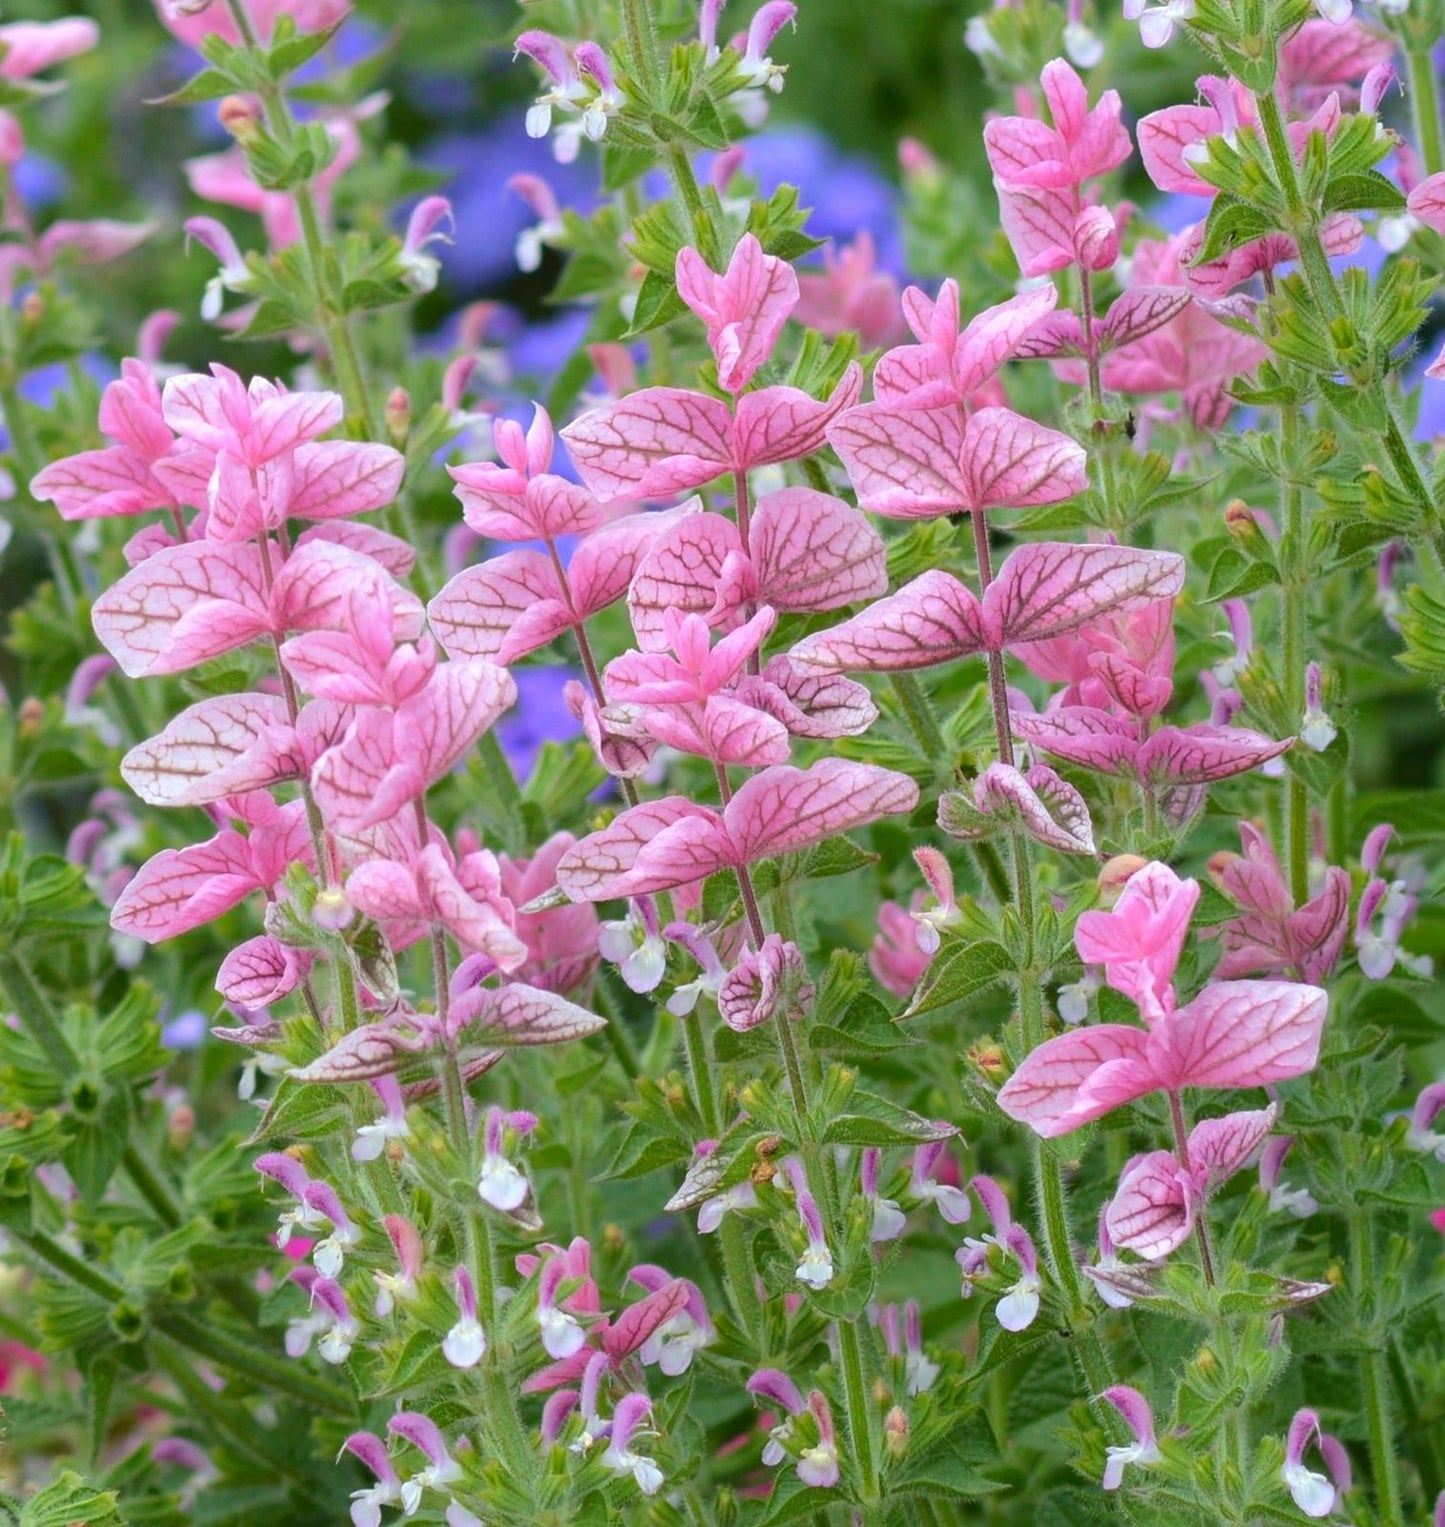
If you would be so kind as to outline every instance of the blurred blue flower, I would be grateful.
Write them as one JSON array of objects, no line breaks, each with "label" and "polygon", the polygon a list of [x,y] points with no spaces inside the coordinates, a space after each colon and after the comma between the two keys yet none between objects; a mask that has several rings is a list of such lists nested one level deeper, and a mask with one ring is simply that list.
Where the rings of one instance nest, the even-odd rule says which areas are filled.
[{"label": "blurred blue flower", "polygon": [[565,705],[562,694],[564,683],[581,675],[569,667],[557,665],[517,666],[509,671],[518,686],[518,701],[498,723],[496,729],[498,740],[518,779],[525,781],[532,771],[543,743],[547,741],[567,742],[580,734],[580,726]]},{"label": "blurred blue flower", "polygon": [[27,149],[12,171],[15,186],[21,200],[32,211],[46,209],[62,199],[68,190],[69,179],[62,167],[45,155]]},{"label": "blurred blue flower", "polygon": [[161,1030],[161,1042],[168,1048],[179,1051],[188,1051],[198,1049],[204,1041],[209,1027],[209,1020],[204,1012],[197,1010],[188,1010],[166,1023]]},{"label": "blurred blue flower", "polygon": [[596,165],[583,162],[564,166],[554,162],[547,142],[527,137],[521,117],[509,115],[483,132],[469,134],[451,133],[438,137],[419,151],[417,158],[424,167],[449,177],[441,192],[451,200],[456,223],[454,244],[444,251],[442,280],[453,290],[472,292],[504,283],[515,274],[515,244],[518,233],[535,222],[535,214],[506,187],[511,176],[526,171],[549,181],[563,205],[585,213],[595,204]]},{"label": "blurred blue flower", "polygon": [[[903,240],[899,224],[900,194],[887,177],[870,161],[842,152],[823,134],[810,127],[790,125],[771,128],[745,142],[746,153],[741,172],[757,182],[762,197],[769,197],[780,185],[789,184],[802,188],[802,204],[812,210],[806,229],[815,236],[849,244],[865,228],[874,238],[879,267],[899,277],[905,274]],[[699,173],[707,175],[713,156],[704,156]]]}]

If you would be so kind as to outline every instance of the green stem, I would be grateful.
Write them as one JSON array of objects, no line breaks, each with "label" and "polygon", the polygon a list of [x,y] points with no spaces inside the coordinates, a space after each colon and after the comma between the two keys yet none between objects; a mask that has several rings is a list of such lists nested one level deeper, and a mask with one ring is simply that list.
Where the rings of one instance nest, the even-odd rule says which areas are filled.
[{"label": "green stem", "polygon": [[186,1414],[200,1418],[261,1471],[280,1475],[291,1481],[306,1498],[325,1512],[331,1504],[318,1493],[314,1477],[309,1478],[298,1470],[294,1461],[260,1440],[272,1435],[258,1426],[245,1410],[217,1403],[216,1396],[198,1375],[190,1358],[179,1344],[162,1337],[154,1339],[153,1350],[161,1368],[168,1374],[184,1401]]},{"label": "green stem", "polygon": [[[372,404],[347,317],[334,306],[327,273],[327,242],[311,185],[303,182],[292,192],[316,303],[315,321],[326,337],[334,371],[348,411],[361,419],[368,437],[376,441],[384,438]],[[295,136],[295,122],[281,87],[272,81],[257,87],[269,127],[282,147],[290,146]],[[259,42],[245,0],[225,0],[243,45],[254,50]]]},{"label": "green stem", "polygon": [[8,994],[11,1004],[63,1084],[80,1069],[80,1061],[61,1029],[60,1024],[18,953],[0,954],[0,985]]},{"label": "green stem", "polygon": [[913,673],[894,672],[889,675],[890,687],[924,757],[936,767],[946,761],[948,751],[946,742],[933,711],[933,707],[925,689]]},{"label": "green stem", "polygon": [[783,1059],[800,1131],[806,1134],[810,1129],[809,1106],[806,1086],[797,1049],[791,1029],[790,1021],[784,1013],[774,1017],[773,1026],[777,1034],[779,1049]]},{"label": "green stem", "polygon": [[998,850],[989,840],[983,839],[970,845],[973,850],[990,888],[1001,905],[1010,899],[1011,891],[1009,876]]},{"label": "green stem", "polygon": [[[1299,408],[1288,404],[1281,409],[1281,444],[1284,467],[1283,494],[1283,533],[1280,550],[1282,585],[1282,646],[1283,688],[1289,728],[1297,734],[1305,708],[1305,683],[1308,589],[1302,556],[1305,531],[1301,488],[1295,476],[1299,437]],[[1301,907],[1308,899],[1308,792],[1304,779],[1289,770],[1286,789],[1286,865],[1294,904]]]},{"label": "green stem", "polygon": [[[1003,653],[997,650],[989,650],[987,660],[991,706],[994,720],[999,761],[1011,767],[1014,763],[1014,757]],[[986,516],[981,509],[970,514],[972,525],[980,590],[985,593],[993,580]]]},{"label": "green stem", "polygon": [[877,1458],[872,1431],[872,1408],[865,1385],[859,1332],[856,1321],[839,1320],[836,1324],[843,1371],[848,1429],[861,1482],[861,1492],[865,1505],[876,1500],[879,1492]]},{"label": "green stem", "polygon": [[292,1398],[304,1405],[350,1421],[357,1413],[353,1396],[343,1388],[314,1375],[296,1363],[258,1346],[256,1332],[249,1332],[243,1339],[224,1332],[213,1318],[198,1319],[182,1311],[171,1309],[154,1311],[151,1319],[156,1329],[194,1353],[260,1386]]},{"label": "green stem", "polygon": [[1416,140],[1425,174],[1429,176],[1445,170],[1445,148],[1442,144],[1440,102],[1431,51],[1428,47],[1410,50],[1407,55],[1411,101],[1416,130]]},{"label": "green stem", "polygon": [[707,263],[715,269],[720,261],[712,220],[708,212],[687,151],[680,145],[671,145],[667,152],[667,166],[687,213],[692,234],[692,243]]},{"label": "green stem", "polygon": [[143,1198],[163,1224],[173,1228],[181,1223],[183,1216],[181,1207],[170,1189],[133,1141],[128,1143],[122,1156],[122,1166]]},{"label": "green stem", "polygon": [[38,1229],[27,1232],[12,1231],[14,1238],[27,1247],[38,1257],[75,1284],[110,1304],[116,1304],[127,1297],[127,1291],[123,1285],[110,1278],[73,1254],[52,1237]]},{"label": "green stem", "polygon": [[[1361,1373],[1369,1449],[1380,1527],[1405,1527],[1389,1374],[1377,1313],[1372,1309],[1367,1351],[1361,1355]],[[1378,1298],[1373,1223],[1369,1213],[1357,1212],[1349,1218],[1356,1305],[1366,1293],[1372,1301]]]},{"label": "green stem", "polygon": [[684,1038],[697,1107],[708,1135],[715,1138],[721,1134],[721,1121],[706,1039],[699,1014],[695,1008],[682,1019]]}]

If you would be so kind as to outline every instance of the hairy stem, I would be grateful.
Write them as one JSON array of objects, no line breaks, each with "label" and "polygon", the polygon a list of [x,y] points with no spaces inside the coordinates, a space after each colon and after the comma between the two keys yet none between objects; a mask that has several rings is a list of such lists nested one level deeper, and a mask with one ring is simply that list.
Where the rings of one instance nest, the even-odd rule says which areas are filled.
[{"label": "hairy stem", "polygon": [[[1380,1527],[1404,1527],[1402,1494],[1393,1415],[1394,1407],[1383,1337],[1376,1314],[1368,1333],[1369,1347],[1361,1356],[1361,1376],[1370,1458]],[[1372,1216],[1363,1211],[1352,1214],[1349,1222],[1355,1301],[1367,1294],[1373,1302],[1377,1297],[1377,1277]]]},{"label": "hairy stem", "polygon": [[[992,649],[987,654],[991,706],[995,725],[998,756],[1001,762],[1013,767],[1014,758],[1003,652]],[[980,593],[986,592],[993,578],[986,517],[982,510],[975,510],[971,515],[980,589]]]},{"label": "hairy stem", "polygon": [[[1281,545],[1283,690],[1290,728],[1297,733],[1305,707],[1305,652],[1307,629],[1307,571],[1302,565],[1303,540],[1305,532],[1301,488],[1294,475],[1299,439],[1299,408],[1293,404],[1281,408],[1281,440],[1284,463],[1283,502],[1284,531]],[[1291,770],[1286,775],[1286,862],[1292,897],[1297,908],[1308,900],[1308,791],[1304,780]]]},{"label": "hairy stem", "polygon": [[861,1482],[861,1492],[865,1503],[874,1501],[878,1495],[877,1455],[873,1435],[873,1410],[865,1384],[860,1338],[857,1321],[839,1319],[836,1323],[843,1374],[848,1429]]},{"label": "hairy stem", "polygon": [[1416,141],[1425,175],[1430,176],[1445,170],[1445,148],[1442,144],[1441,115],[1437,81],[1430,48],[1412,48],[1407,54],[1410,93],[1416,132]]}]

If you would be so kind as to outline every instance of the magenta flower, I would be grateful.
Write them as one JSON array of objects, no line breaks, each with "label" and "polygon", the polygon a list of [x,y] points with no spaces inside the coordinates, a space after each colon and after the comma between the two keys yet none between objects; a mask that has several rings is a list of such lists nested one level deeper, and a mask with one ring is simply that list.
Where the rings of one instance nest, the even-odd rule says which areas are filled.
[{"label": "magenta flower", "polygon": [[644,1496],[655,1496],[665,1482],[662,1472],[654,1460],[636,1452],[630,1445],[652,1408],[650,1399],[645,1394],[633,1393],[625,1396],[618,1402],[612,1418],[607,1447],[601,1457],[602,1464],[618,1475],[630,1476]]},{"label": "magenta flower", "polygon": [[1143,606],[1177,593],[1183,584],[1184,562],[1176,554],[1105,545],[1028,543],[1012,550],[981,598],[949,572],[928,571],[850,619],[799,642],[788,655],[794,666],[806,672],[883,671],[924,668],[977,653],[995,652],[1065,634],[1107,614]]},{"label": "magenta flower", "polygon": [[1180,879],[1168,866],[1156,862],[1144,866],[1129,878],[1112,911],[1090,911],[1079,916],[1074,938],[1081,959],[1104,967],[1107,984],[1134,1000],[1147,1024],[1154,1026],[1173,1010],[1175,1000],[1172,982],[1200,891],[1197,881]]},{"label": "magenta flower", "polygon": [[402,1484],[388,1456],[384,1442],[370,1432],[357,1432],[348,1436],[342,1445],[342,1452],[350,1452],[364,1464],[376,1478],[377,1484],[352,1492],[350,1514],[353,1527],[380,1527],[382,1508],[402,1504]]},{"label": "magenta flower", "polygon": [[1278,861],[1266,837],[1248,822],[1240,824],[1244,857],[1229,856],[1217,867],[1216,876],[1221,889],[1240,907],[1242,914],[1224,927],[1224,953],[1216,969],[1216,978],[1228,979],[1251,974],[1285,975],[1291,973],[1313,984],[1325,979],[1337,964],[1349,931],[1350,878],[1342,868],[1327,867],[1323,890],[1296,911]]},{"label": "magenta flower", "polygon": [[1153,1262],[1171,1253],[1188,1238],[1210,1192],[1235,1174],[1261,1144],[1273,1126],[1277,1111],[1274,1105],[1262,1111],[1237,1113],[1197,1124],[1187,1138],[1187,1162],[1166,1150],[1135,1157],[1126,1165],[1114,1197],[1104,1213],[1111,1242]]},{"label": "magenta flower", "polygon": [[1131,143],[1121,121],[1122,104],[1117,91],[1107,90],[1091,109],[1086,88],[1074,69],[1062,58],[1045,65],[1039,80],[1054,126],[1028,117],[995,117],[984,125],[984,143],[995,179],[1011,186],[1026,186],[1044,189],[1077,189],[1084,181],[1109,173],[1130,156]]},{"label": "magenta flower", "polygon": [[686,1304],[667,1321],[652,1332],[638,1350],[638,1356],[644,1367],[656,1363],[666,1376],[675,1377],[687,1371],[696,1351],[711,1344],[717,1338],[703,1296],[696,1284],[686,1279],[677,1280],[663,1268],[650,1264],[642,1264],[629,1271],[628,1280],[651,1292],[659,1292],[680,1282],[686,1294]]},{"label": "magenta flower", "polygon": [[832,496],[806,488],[786,488],[762,496],[752,508],[746,544],[738,524],[715,512],[676,516],[641,557],[628,589],[628,608],[639,645],[644,651],[661,651],[667,640],[665,626],[668,611],[705,617],[710,626],[730,632],[761,604],[783,613],[830,610],[884,594],[888,588],[883,540],[857,509]]},{"label": "magenta flower", "polygon": [[402,1216],[388,1215],[383,1222],[397,1259],[397,1271],[393,1273],[377,1269],[372,1274],[378,1288],[374,1308],[379,1320],[390,1315],[397,1302],[408,1302],[417,1295],[417,1280],[421,1275],[423,1263],[423,1248],[420,1236],[413,1224]]},{"label": "magenta flower", "polygon": [[453,1272],[452,1284],[458,1310],[458,1319],[448,1331],[442,1345],[443,1356],[453,1368],[470,1369],[479,1363],[488,1348],[484,1331],[478,1319],[475,1288],[470,1274],[465,1267],[459,1266]]},{"label": "magenta flower", "polygon": [[795,1272],[797,1278],[811,1288],[821,1290],[830,1284],[834,1275],[834,1266],[831,1252],[828,1246],[819,1210],[816,1202],[803,1184],[800,1173],[795,1176],[796,1204],[807,1239],[807,1245]]},{"label": "magenta flower", "polygon": [[[1351,1472],[1347,1454],[1338,1440],[1322,1431],[1317,1413],[1311,1409],[1303,1408],[1297,1411],[1291,1422],[1286,1443],[1286,1459],[1280,1475],[1299,1510],[1308,1517],[1317,1519],[1328,1516],[1333,1511],[1338,1496],[1345,1494],[1351,1486]],[[1307,1468],[1303,1460],[1312,1438],[1318,1447],[1329,1472],[1328,1477]]]},{"label": "magenta flower", "polygon": [[1121,1486],[1125,1467],[1131,1464],[1147,1467],[1162,1460],[1162,1455],[1158,1449],[1152,1412],[1147,1400],[1139,1391],[1128,1386],[1118,1385],[1104,1391],[1102,1396],[1120,1415],[1133,1434],[1134,1442],[1124,1445],[1109,1445],[1106,1450],[1107,1461],[1101,1487],[1109,1492]]},{"label": "magenta flower", "polygon": [[1318,1211],[1319,1205],[1307,1189],[1295,1189],[1280,1179],[1280,1169],[1295,1141],[1291,1136],[1272,1136],[1264,1145],[1259,1164],[1259,1187],[1268,1195],[1270,1212],[1287,1212],[1298,1218],[1304,1218]]},{"label": "magenta flower", "polygon": [[430,1418],[418,1412],[402,1411],[389,1418],[387,1425],[388,1433],[401,1437],[419,1449],[428,1458],[427,1466],[409,1478],[401,1487],[401,1502],[405,1516],[411,1516],[419,1508],[424,1491],[431,1490],[445,1494],[462,1476],[462,1470],[448,1452],[440,1430]]},{"label": "magenta flower", "polygon": [[688,885],[722,869],[735,868],[804,847],[894,813],[913,809],[919,789],[909,777],[873,766],[826,758],[806,770],[782,766],[761,770],[740,787],[722,812],[675,795],[623,811],[609,826],[589,836],[563,855],[557,866],[558,885],[572,900],[597,901],[657,892]]},{"label": "magenta flower", "polygon": [[804,1484],[814,1488],[829,1489],[838,1483],[840,1471],[835,1430],[830,1406],[825,1396],[819,1390],[812,1390],[807,1397],[807,1409],[814,1421],[818,1435],[816,1442],[804,1446],[798,1457],[797,1474]]},{"label": "magenta flower", "polygon": [[1253,1088],[1303,1075],[1315,1066],[1327,1007],[1327,993],[1313,986],[1281,982],[1245,980],[1207,985],[1191,1002],[1168,1013],[1148,1032],[1116,1023],[1083,1027],[1050,1040],[1032,1051],[997,1095],[1000,1109],[1046,1138],[1065,1134],[1157,1089],[1176,1094],[1187,1087]]}]

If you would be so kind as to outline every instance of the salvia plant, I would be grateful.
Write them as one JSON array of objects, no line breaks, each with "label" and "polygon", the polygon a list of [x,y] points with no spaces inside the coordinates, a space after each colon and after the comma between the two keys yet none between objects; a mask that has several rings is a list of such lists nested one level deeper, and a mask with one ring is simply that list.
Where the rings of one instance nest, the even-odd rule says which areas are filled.
[{"label": "salvia plant", "polygon": [[[585,342],[527,394],[508,378],[479,309],[418,345],[411,323],[454,249],[450,202],[388,150],[377,70],[345,65],[336,0],[160,0],[192,77],[152,111],[203,110],[231,145],[185,167],[195,196],[257,217],[187,220],[212,359],[192,371],[164,360],[176,314],[157,311],[95,397],[88,271],[173,239],[162,224],[46,219],[26,202],[26,133],[76,57],[107,42],[85,18],[0,25],[0,369],[15,542],[51,563],[15,604],[0,786],[0,1225],[7,1521],[26,1523],[624,1523],[1413,1524],[1445,1521],[1443,1002],[1430,983],[1445,799],[1386,731],[1445,685],[1445,457],[1430,449],[1432,300],[1445,267],[1445,150],[1435,76],[1440,0],[1125,0],[1122,17],[1017,0],[966,24],[997,101],[980,128],[996,203],[912,141],[902,149],[911,266],[929,281],[903,289],[868,239],[818,252],[806,184],[758,195],[747,143],[829,19],[829,5],[547,1],[512,39],[528,133],[601,187],[584,212],[528,171],[512,187],[533,211],[515,259],[585,311]],[[71,371],[47,407],[26,380],[56,360]]]}]

